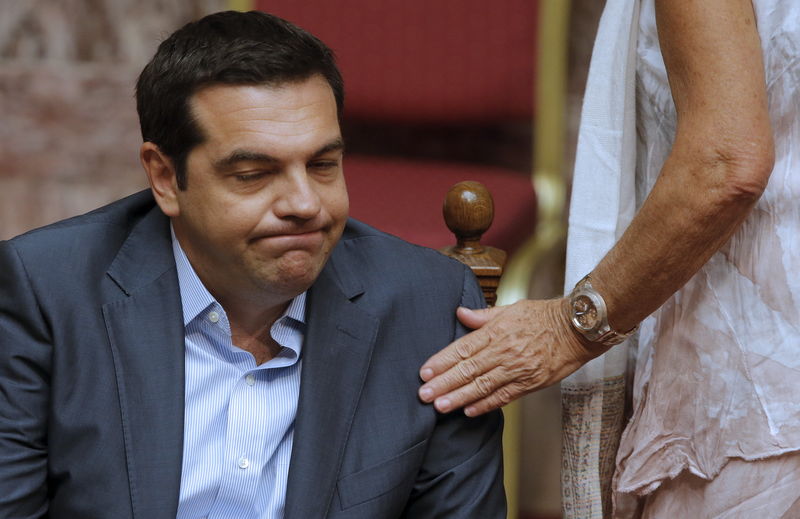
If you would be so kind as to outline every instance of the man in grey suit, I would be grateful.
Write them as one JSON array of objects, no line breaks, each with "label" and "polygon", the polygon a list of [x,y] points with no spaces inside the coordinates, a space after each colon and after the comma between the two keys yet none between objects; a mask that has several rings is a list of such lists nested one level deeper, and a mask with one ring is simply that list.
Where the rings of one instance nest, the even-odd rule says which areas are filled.
[{"label": "man in grey suit", "polygon": [[440,415],[416,398],[419,365],[463,332],[455,318],[455,307],[482,305],[480,292],[470,270],[436,252],[406,243],[348,218],[348,202],[342,167],[343,145],[339,124],[343,101],[342,81],[328,47],[306,32],[267,13],[225,13],[212,15],[182,28],[164,41],[137,81],[137,101],[144,141],[139,155],[152,188],[85,215],[35,230],[0,245],[0,518],[383,518],[505,518],[500,445],[502,418],[496,413],[470,419],[459,413]]}]

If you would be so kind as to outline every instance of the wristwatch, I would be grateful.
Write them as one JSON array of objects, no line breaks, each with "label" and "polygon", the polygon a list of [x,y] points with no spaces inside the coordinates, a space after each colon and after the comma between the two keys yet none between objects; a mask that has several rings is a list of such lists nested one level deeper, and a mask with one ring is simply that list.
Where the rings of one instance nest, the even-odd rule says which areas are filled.
[{"label": "wristwatch", "polygon": [[570,322],[575,329],[589,341],[607,346],[613,346],[624,341],[638,329],[638,325],[626,332],[619,332],[611,328],[608,321],[606,304],[601,294],[592,287],[589,274],[576,284],[569,297]]}]

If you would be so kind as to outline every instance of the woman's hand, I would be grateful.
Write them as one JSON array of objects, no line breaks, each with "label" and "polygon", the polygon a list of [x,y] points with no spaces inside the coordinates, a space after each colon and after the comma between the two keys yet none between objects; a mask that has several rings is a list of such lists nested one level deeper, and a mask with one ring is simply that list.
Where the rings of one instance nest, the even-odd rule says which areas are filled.
[{"label": "woman's hand", "polygon": [[605,350],[602,346],[585,342],[572,328],[567,317],[567,302],[564,298],[549,300],[524,300],[508,306],[481,310],[457,309],[458,318],[466,326],[476,330],[462,337],[429,359],[421,368],[420,375],[425,384],[419,390],[419,398],[425,402],[433,402],[436,409],[443,413],[465,406],[465,415],[476,416],[502,406],[527,393],[556,383]]}]

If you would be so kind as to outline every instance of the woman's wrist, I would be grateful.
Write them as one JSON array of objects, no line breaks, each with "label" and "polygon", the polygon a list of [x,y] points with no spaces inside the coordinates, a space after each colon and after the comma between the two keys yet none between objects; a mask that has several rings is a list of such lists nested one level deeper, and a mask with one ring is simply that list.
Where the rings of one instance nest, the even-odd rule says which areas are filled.
[{"label": "woman's wrist", "polygon": [[572,321],[572,307],[569,297],[563,297],[555,301],[558,302],[554,308],[554,319],[560,332],[562,342],[568,347],[575,352],[574,355],[584,363],[606,352],[611,346],[589,340],[576,328]]},{"label": "woman's wrist", "polygon": [[593,275],[587,275],[576,284],[569,296],[568,316],[573,329],[587,341],[596,344],[601,344],[608,347],[621,343],[631,334],[635,331],[636,327],[622,330],[614,328],[609,321],[609,312],[604,295],[595,288]]}]

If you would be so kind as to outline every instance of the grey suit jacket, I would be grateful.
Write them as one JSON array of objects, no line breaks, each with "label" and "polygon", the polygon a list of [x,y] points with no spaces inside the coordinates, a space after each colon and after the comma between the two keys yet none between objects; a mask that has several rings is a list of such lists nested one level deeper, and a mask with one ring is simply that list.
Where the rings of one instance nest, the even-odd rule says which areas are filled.
[{"label": "grey suit jacket", "polygon": [[[174,518],[178,506],[184,419],[184,338],[181,303],[167,220],[145,191],[92,212],[0,243],[0,518],[139,519]],[[351,219],[333,255],[309,293],[301,385],[286,499],[286,518],[505,518],[500,445],[502,422],[499,412],[468,420],[459,412],[443,416],[417,400],[418,370],[426,358],[463,332],[454,316],[457,305],[479,306],[483,299],[469,270],[431,250],[415,247]]]}]

